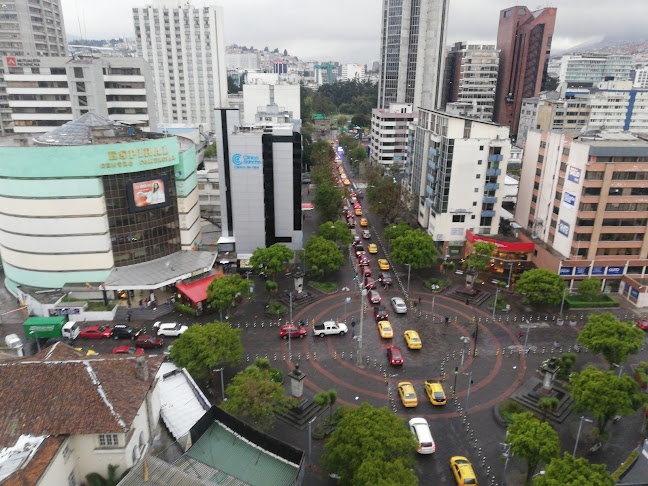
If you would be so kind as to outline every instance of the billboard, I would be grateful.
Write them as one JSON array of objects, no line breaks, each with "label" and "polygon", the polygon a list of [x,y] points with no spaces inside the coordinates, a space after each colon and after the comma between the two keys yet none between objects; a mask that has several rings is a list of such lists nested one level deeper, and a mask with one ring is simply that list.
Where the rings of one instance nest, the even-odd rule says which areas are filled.
[{"label": "billboard", "polygon": [[568,170],[568,180],[577,184],[581,183],[580,182],[581,176],[581,170],[575,167],[569,165]]},{"label": "billboard", "polygon": [[569,192],[565,192],[563,197],[562,206],[573,210],[575,206],[576,196],[576,195]]},{"label": "billboard", "polygon": [[129,207],[130,212],[138,212],[156,208],[168,206],[170,202],[169,191],[169,179],[167,175],[160,175],[155,178],[146,178],[126,181],[126,190],[128,195]]},{"label": "billboard", "polygon": [[558,232],[563,235],[569,238],[570,226],[566,221],[560,220],[558,226]]}]

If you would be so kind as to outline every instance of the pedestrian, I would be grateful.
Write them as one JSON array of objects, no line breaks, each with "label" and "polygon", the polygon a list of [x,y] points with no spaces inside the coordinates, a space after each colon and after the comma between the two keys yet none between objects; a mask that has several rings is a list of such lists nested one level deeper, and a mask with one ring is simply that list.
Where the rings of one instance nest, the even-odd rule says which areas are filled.
[{"label": "pedestrian", "polygon": [[450,319],[450,317],[446,316],[445,317],[445,326],[448,327]]},{"label": "pedestrian", "polygon": [[139,301],[139,309],[142,310],[143,310],[143,301],[141,298]]},{"label": "pedestrian", "polygon": [[131,317],[131,313],[130,310],[127,314],[127,322],[131,322],[132,316]]},{"label": "pedestrian", "polygon": [[420,305],[422,300],[423,299],[419,296],[418,300],[418,304]]},{"label": "pedestrian", "polygon": [[519,331],[518,334],[518,338],[522,338],[524,336],[524,332],[523,331]]}]

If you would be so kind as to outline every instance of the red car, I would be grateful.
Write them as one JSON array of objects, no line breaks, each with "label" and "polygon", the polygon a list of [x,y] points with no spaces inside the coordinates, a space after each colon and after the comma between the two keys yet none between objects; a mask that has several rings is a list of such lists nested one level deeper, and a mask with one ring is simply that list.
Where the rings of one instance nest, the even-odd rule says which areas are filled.
[{"label": "red car", "polygon": [[402,354],[399,348],[395,346],[389,346],[387,349],[387,357],[391,365],[403,365],[404,361]]},{"label": "red car", "polygon": [[368,266],[370,262],[368,257],[365,255],[361,255],[358,260],[358,264],[361,266]]},{"label": "red car", "polygon": [[642,321],[638,321],[635,326],[643,330],[644,331],[648,331],[648,320],[644,320]]},{"label": "red car", "polygon": [[139,336],[135,343],[136,346],[142,348],[151,348],[162,347],[163,343],[163,339],[158,337],[154,337],[149,335],[142,335],[144,336]]},{"label": "red car", "polygon": [[372,277],[366,276],[364,281],[365,285],[365,288],[369,290],[374,289],[375,289],[377,284],[375,280]]},{"label": "red car", "polygon": [[281,338],[286,339],[290,336],[290,338],[302,338],[307,335],[307,331],[305,328],[293,325],[285,325],[280,328],[280,332],[279,334]]},{"label": "red car", "polygon": [[104,338],[110,338],[112,334],[112,329],[108,327],[102,326],[90,326],[83,329],[80,333],[80,337],[85,338],[91,338],[95,339]]},{"label": "red car", "polygon": [[113,349],[112,353],[115,354],[131,354],[140,355],[144,353],[144,351],[142,348],[138,348],[133,346],[118,346]]},{"label": "red car", "polygon": [[356,197],[357,199],[358,195],[356,192],[350,192],[349,195],[351,197]]}]

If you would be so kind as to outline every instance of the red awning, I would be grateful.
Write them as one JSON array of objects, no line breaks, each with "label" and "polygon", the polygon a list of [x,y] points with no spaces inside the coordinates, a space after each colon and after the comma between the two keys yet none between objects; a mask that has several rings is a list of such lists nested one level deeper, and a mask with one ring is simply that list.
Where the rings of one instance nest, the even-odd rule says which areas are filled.
[{"label": "red awning", "polygon": [[194,282],[188,283],[179,283],[175,285],[178,291],[195,303],[201,302],[207,299],[207,288],[211,282],[222,274],[222,272],[218,273]]},{"label": "red awning", "polygon": [[473,234],[470,230],[466,230],[466,237],[471,243],[480,242],[489,242],[495,244],[496,248],[501,251],[514,252],[532,252],[535,248],[535,244],[532,242],[507,242],[493,239]]},{"label": "red awning", "polygon": [[314,209],[314,205],[311,203],[302,203],[302,211],[307,211],[312,210]]}]

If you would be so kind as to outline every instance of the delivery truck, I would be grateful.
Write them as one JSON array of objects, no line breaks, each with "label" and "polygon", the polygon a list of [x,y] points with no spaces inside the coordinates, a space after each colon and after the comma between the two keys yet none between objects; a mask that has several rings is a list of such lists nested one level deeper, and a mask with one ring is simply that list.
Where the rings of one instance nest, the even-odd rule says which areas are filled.
[{"label": "delivery truck", "polygon": [[68,321],[66,316],[58,316],[56,317],[33,317],[29,318],[24,322],[23,327],[26,338],[44,339],[55,338],[62,338],[72,340],[76,339],[79,335],[80,329],[77,322],[72,321]]}]

